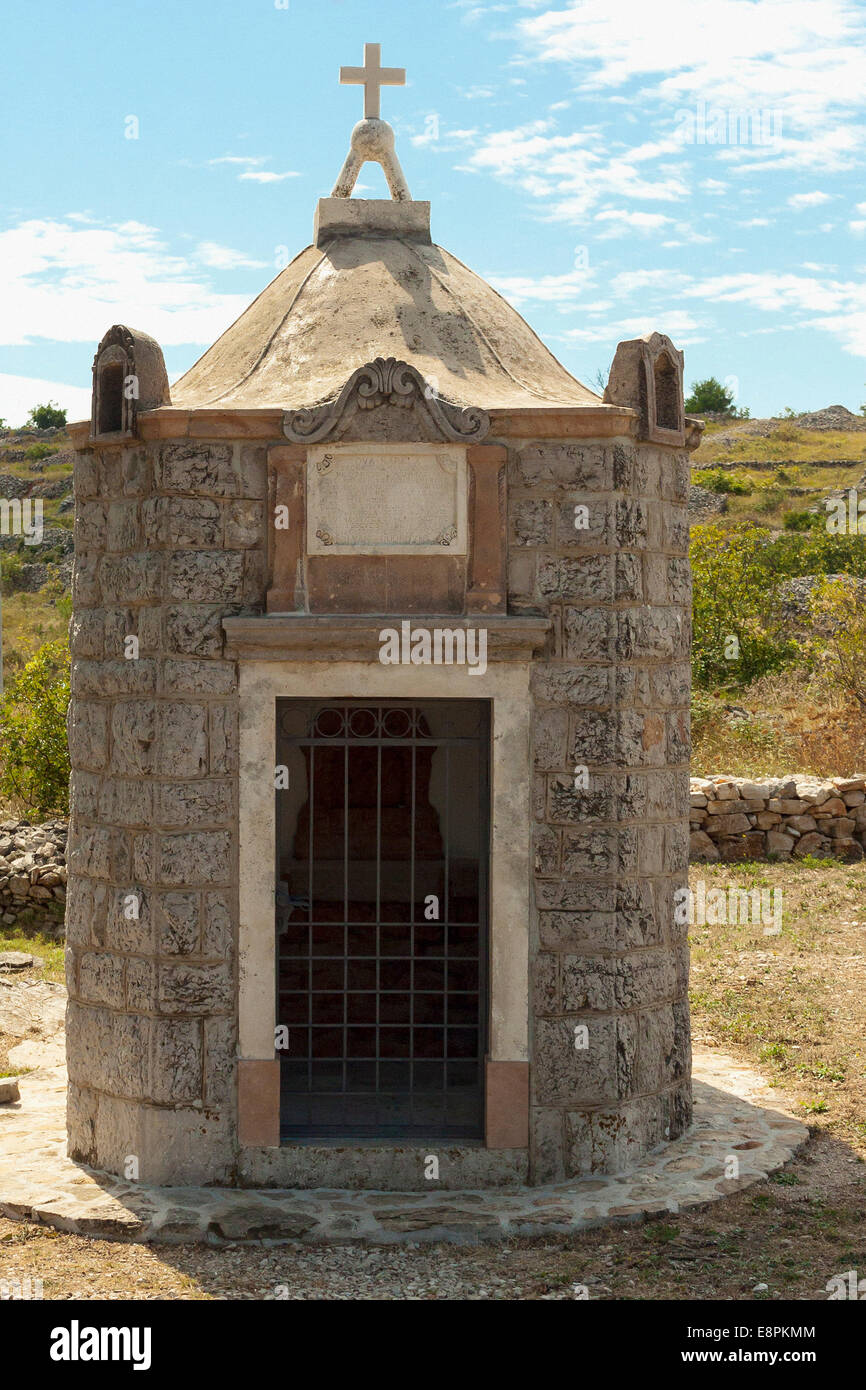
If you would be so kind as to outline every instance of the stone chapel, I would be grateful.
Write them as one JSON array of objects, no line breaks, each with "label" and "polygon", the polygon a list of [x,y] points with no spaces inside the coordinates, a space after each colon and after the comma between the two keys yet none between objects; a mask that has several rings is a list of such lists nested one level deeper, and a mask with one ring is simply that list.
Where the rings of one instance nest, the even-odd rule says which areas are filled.
[{"label": "stone chapel", "polygon": [[[700,427],[683,416],[683,356],[661,332],[619,344],[603,399],[573,378],[493,287],[431,239],[430,203],[411,199],[379,101],[379,86],[404,80],[367,44],[364,67],[340,75],[364,84],[365,112],[331,196],[319,199],[309,244],[181,379],[170,387],[160,346],[142,331],[115,324],[95,351],[92,418],[71,428],[76,454],[68,938],[69,1155],[96,1168],[157,1184],[423,1189],[430,1154],[445,1188],[548,1183],[590,1173],[622,1171],[691,1124],[687,927],[674,903],[687,874],[690,590],[687,544],[688,455]],[[381,201],[350,196],[364,160],[382,164],[392,197]]]}]

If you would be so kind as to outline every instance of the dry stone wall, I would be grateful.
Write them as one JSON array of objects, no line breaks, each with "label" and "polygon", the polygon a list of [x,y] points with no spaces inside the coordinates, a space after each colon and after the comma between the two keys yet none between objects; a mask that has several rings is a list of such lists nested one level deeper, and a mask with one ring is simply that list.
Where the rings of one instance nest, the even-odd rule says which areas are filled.
[{"label": "dry stone wall", "polygon": [[67,915],[70,1079],[69,1130],[71,1156],[121,1174],[131,1167],[142,1181],[228,1181],[233,1167],[236,1039],[237,675],[234,663],[222,659],[222,617],[263,603],[264,575],[265,449],[244,444],[189,442],[80,453],[75,464],[76,513],[72,689],[69,724],[72,784]]},{"label": "dry stone wall", "polygon": [[33,924],[61,934],[63,905],[66,897],[66,863],[67,823],[62,819],[35,825],[26,820],[7,820],[0,822],[0,922],[11,927],[26,913]]},{"label": "dry stone wall", "polygon": [[532,1043],[531,1169],[534,1182],[548,1182],[576,1174],[625,1169],[650,1148],[682,1133],[691,1120],[687,928],[675,924],[674,891],[687,881],[688,833],[690,577],[687,556],[689,463],[685,452],[622,442],[538,442],[512,447],[509,465],[509,608],[513,612],[550,614],[554,630],[551,651],[532,671],[534,768],[535,906],[531,927]]},{"label": "dry stone wall", "polygon": [[835,857],[847,860],[862,860],[866,846],[866,774],[826,780],[801,775],[760,781],[722,776],[690,779],[690,853],[693,860],[706,861],[778,858]]}]

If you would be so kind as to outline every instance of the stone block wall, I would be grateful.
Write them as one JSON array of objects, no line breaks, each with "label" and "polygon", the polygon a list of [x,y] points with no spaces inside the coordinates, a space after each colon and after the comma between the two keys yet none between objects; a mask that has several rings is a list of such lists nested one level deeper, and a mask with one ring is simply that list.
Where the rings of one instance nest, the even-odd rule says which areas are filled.
[{"label": "stone block wall", "polygon": [[[222,618],[265,606],[265,447],[188,441],[82,451],[77,458],[72,700],[69,723],[73,799],[68,851],[69,1129],[71,1155],[96,1166],[154,1182],[232,1182],[236,1161],[237,839],[237,670],[223,655]],[[674,922],[674,891],[684,885],[688,859],[689,664],[688,461],[685,451],[621,439],[600,442],[502,441],[508,453],[508,611],[551,617],[550,651],[532,669],[534,902],[530,931],[531,1174],[535,1182],[630,1167],[645,1151],[683,1132],[691,1117],[687,929]]]},{"label": "stone block wall", "polygon": [[509,611],[550,614],[555,629],[550,652],[532,671],[534,768],[535,909],[531,926],[531,1158],[533,1182],[549,1182],[576,1174],[625,1169],[655,1145],[680,1135],[691,1120],[687,929],[674,923],[674,890],[687,882],[688,838],[690,576],[687,557],[689,463],[685,451],[622,440],[601,443],[541,441],[509,447]]},{"label": "stone block wall", "polygon": [[690,855],[693,860],[707,862],[773,858],[778,859],[803,858],[809,855],[855,860],[863,859],[866,848],[866,774],[826,780],[800,775],[761,781],[723,776],[690,779]]},{"label": "stone block wall", "polygon": [[121,1174],[131,1165],[141,1181],[230,1181],[234,1160],[236,1019],[237,843],[237,677],[235,665],[222,659],[222,617],[263,603],[265,578],[264,513],[266,494],[265,450],[257,446],[189,441],[79,452],[75,466],[76,521],[69,742],[72,766],[72,807],[68,848],[69,1138],[72,1157]]}]

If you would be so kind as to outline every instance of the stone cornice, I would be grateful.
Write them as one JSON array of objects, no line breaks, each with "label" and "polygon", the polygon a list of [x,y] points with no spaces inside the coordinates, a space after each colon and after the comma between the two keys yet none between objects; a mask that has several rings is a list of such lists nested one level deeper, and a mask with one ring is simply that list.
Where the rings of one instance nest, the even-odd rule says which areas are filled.
[{"label": "stone cornice", "polygon": [[225,635],[224,655],[231,659],[307,662],[338,662],[353,661],[377,664],[381,644],[380,633],[385,629],[400,629],[401,621],[410,621],[412,629],[485,630],[487,635],[487,661],[527,662],[543,649],[551,626],[548,618],[484,615],[413,615],[409,620],[400,615],[367,615],[347,617],[341,615],[273,614],[266,616],[224,618],[222,625]]},{"label": "stone cornice", "polygon": [[[599,405],[491,409],[487,442],[514,439],[601,439],[636,436],[639,414],[631,408]],[[138,415],[137,438],[142,441],[195,439],[208,440],[259,440],[275,443],[284,442],[283,423],[286,413],[280,408],[206,409],[188,410],[176,407],[164,407]],[[69,438],[76,448],[91,448],[90,425],[89,420],[68,425]],[[98,448],[130,447],[130,441],[106,439],[99,442]],[[342,442],[352,442],[347,435]]]}]

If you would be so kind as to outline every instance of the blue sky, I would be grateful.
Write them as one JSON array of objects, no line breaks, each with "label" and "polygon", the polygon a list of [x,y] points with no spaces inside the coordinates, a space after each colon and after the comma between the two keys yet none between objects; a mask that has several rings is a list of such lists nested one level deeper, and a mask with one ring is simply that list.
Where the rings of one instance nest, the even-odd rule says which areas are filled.
[{"label": "blue sky", "polygon": [[[407,68],[408,87],[383,89],[381,114],[396,127],[398,153],[414,197],[433,201],[433,238],[489,280],[514,303],[570,370],[586,381],[608,368],[617,342],[657,327],[686,351],[686,382],[711,374],[730,382],[753,415],[866,401],[866,50],[866,5],[838,0],[582,0],[578,3],[417,3],[413,0],[145,0],[128,7],[97,0],[3,0],[4,57],[0,231],[0,417],[20,424],[31,405],[50,396],[85,417],[94,345],[110,324],[123,321],[159,339],[173,380],[193,362],[310,237],[316,199],[329,193],[362,110],[361,90],[338,84],[339,66],[361,63],[364,41],[382,42],[382,63]],[[368,164],[361,173],[361,197],[387,196],[381,170]]]}]

